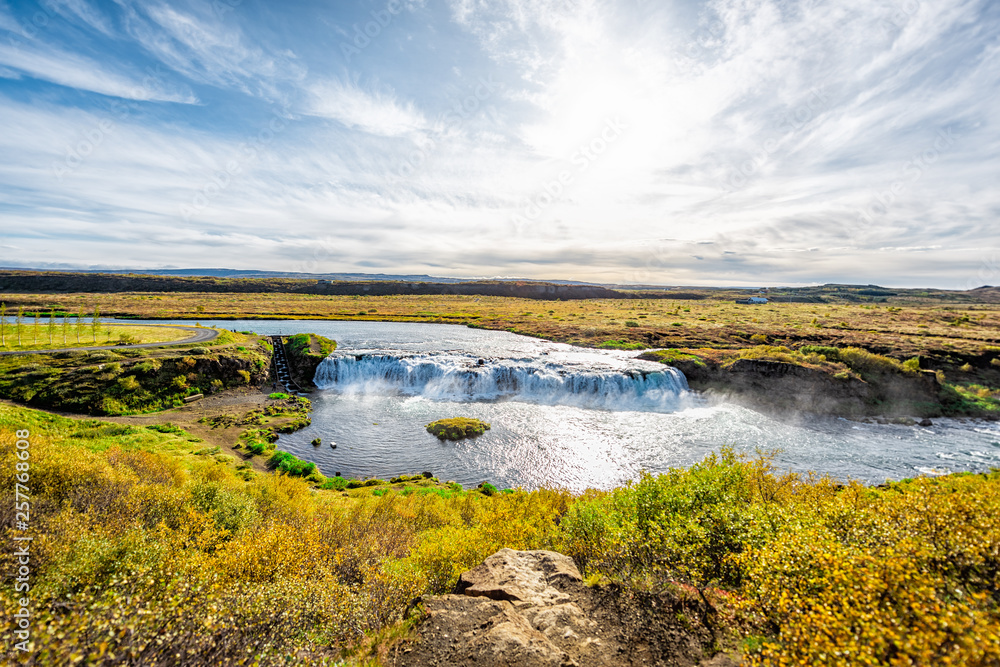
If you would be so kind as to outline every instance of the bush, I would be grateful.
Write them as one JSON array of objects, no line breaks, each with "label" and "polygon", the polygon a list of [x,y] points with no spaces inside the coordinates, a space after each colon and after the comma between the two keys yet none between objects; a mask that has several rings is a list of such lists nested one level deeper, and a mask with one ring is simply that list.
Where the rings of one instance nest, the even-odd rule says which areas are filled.
[{"label": "bush", "polygon": [[268,461],[268,465],[278,471],[294,477],[303,477],[307,478],[311,477],[317,473],[317,468],[315,463],[304,461],[296,457],[290,453],[278,450],[274,452]]},{"label": "bush", "polygon": [[323,489],[341,491],[348,488],[348,481],[342,477],[338,476],[328,478],[321,484],[320,488]]},{"label": "bush", "polygon": [[166,434],[172,434],[186,437],[187,433],[181,428],[170,423],[165,423],[163,424],[154,424],[146,425],[146,429],[153,431]]},{"label": "bush", "polygon": [[633,328],[636,327],[640,327],[639,323],[635,320],[627,320],[625,323],[625,327]]},{"label": "bush", "polygon": [[133,376],[125,376],[118,379],[116,385],[117,392],[122,393],[128,393],[137,391],[141,389],[141,386],[138,380]]},{"label": "bush", "polygon": [[253,442],[247,445],[247,451],[252,455],[262,455],[267,453],[273,449],[273,445],[263,442]]}]

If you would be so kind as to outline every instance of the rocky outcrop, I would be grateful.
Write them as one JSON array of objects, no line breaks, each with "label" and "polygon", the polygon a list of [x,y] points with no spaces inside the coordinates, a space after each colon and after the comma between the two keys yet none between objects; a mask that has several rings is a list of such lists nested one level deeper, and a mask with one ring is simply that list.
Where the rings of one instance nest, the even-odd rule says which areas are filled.
[{"label": "rocky outcrop", "polygon": [[779,413],[811,412],[852,418],[906,416],[929,417],[940,416],[943,410],[940,398],[941,388],[932,372],[913,374],[884,374],[870,383],[854,377],[839,378],[822,370],[785,362],[750,359],[739,359],[726,367],[709,361],[702,363],[680,360],[671,364],[684,372],[691,389],[722,397],[729,401],[766,412]]},{"label": "rocky outcrop", "polygon": [[502,549],[460,577],[454,594],[423,599],[427,615],[419,627],[417,640],[396,653],[394,665],[419,666],[434,665],[492,667],[515,665],[522,667],[603,667],[637,665],[710,665],[717,667],[737,664],[725,655],[711,656],[713,633],[698,622],[705,610],[692,602],[684,602],[668,595],[644,595],[617,587],[586,587],[573,560],[563,554],[547,551],[520,551]]},{"label": "rocky outcrop", "polygon": [[[315,389],[314,378],[318,367],[337,346],[335,341],[316,334],[307,333],[293,335],[286,338],[283,347],[292,379],[301,388],[310,391]],[[276,344],[282,337],[272,337]]]}]

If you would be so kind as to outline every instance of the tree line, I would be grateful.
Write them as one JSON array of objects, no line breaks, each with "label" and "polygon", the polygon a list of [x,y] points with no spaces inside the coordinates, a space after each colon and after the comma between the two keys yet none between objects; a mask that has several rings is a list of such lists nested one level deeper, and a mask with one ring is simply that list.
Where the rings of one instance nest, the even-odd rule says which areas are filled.
[{"label": "tree line", "polygon": [[[58,318],[55,310],[49,310],[44,327],[43,337],[47,332],[48,342],[50,346],[62,333],[62,343],[69,344],[71,336],[71,321],[75,321],[73,327],[75,331],[76,343],[81,345],[83,335],[89,323],[93,343],[97,344],[97,335],[100,322],[100,308],[95,306],[89,315],[81,306],[77,314],[73,315],[62,312]],[[11,312],[14,323],[8,322],[8,309],[6,303],[0,303],[0,347],[7,347],[9,338],[13,342],[16,336],[16,347],[22,347],[25,336],[25,318],[32,320],[31,325],[32,345],[37,345],[39,334],[42,330],[42,311],[25,312],[24,306],[18,306],[16,310]],[[7,330],[13,328],[12,332]]]}]

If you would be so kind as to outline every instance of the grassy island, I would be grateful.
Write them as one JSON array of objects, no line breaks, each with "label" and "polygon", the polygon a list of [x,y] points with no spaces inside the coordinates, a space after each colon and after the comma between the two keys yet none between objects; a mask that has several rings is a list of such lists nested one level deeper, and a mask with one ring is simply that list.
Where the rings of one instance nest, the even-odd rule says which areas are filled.
[{"label": "grassy island", "polygon": [[458,440],[480,436],[491,428],[490,424],[477,419],[457,417],[459,418],[442,419],[432,422],[426,426],[427,431],[442,440]]}]

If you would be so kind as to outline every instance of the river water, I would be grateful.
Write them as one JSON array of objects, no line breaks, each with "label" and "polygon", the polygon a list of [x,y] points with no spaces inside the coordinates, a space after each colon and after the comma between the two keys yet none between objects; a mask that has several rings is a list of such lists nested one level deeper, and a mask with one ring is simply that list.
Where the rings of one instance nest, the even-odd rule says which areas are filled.
[{"label": "river water", "polygon": [[[313,394],[312,426],[280,438],[278,447],[317,464],[325,475],[387,477],[424,471],[470,486],[487,480],[500,487],[562,486],[577,491],[590,487],[609,488],[636,478],[642,469],[655,472],[692,464],[725,445],[751,454],[757,449],[776,451],[780,467],[875,483],[919,475],[1000,467],[1000,423],[940,419],[930,428],[869,424],[805,414],[795,420],[779,420],[724,402],[712,402],[687,390],[685,377],[675,369],[635,359],[636,353],[587,350],[503,332],[435,324],[368,322],[247,320],[243,321],[201,321],[202,325],[270,334],[312,332],[337,340],[339,349],[319,367],[315,380],[322,390]],[[491,423],[492,428],[477,439],[443,443],[423,429],[432,420],[457,416],[475,417]],[[309,444],[319,436],[322,446]]]}]

